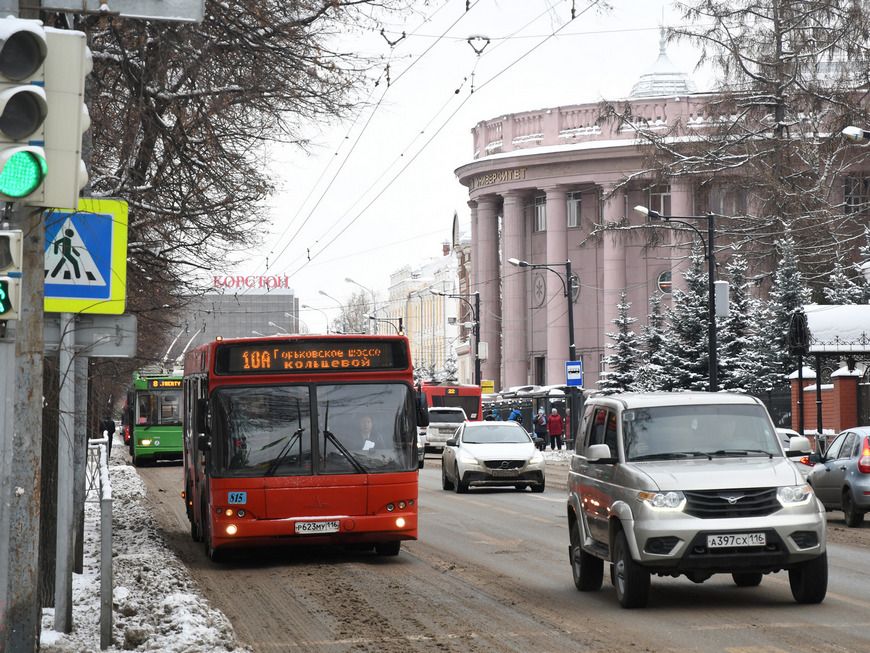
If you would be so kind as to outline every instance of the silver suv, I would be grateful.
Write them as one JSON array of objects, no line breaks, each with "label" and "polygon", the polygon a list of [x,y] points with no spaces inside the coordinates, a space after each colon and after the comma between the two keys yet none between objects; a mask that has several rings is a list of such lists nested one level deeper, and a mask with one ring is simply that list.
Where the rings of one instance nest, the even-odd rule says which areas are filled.
[{"label": "silver suv", "polygon": [[569,471],[568,521],[570,536],[569,554],[575,585],[579,591],[596,591],[602,587],[604,561],[610,562],[611,579],[621,606],[629,609],[647,605],[651,575],[684,576],[699,584],[716,573],[730,573],[737,586],[758,586],[764,574],[787,570],[793,598],[800,603],[820,603],[827,590],[826,523],[823,508],[789,457],[810,449],[805,437],[792,438],[787,455],[764,406],[754,397],[723,393],[628,393],[588,398]]},{"label": "silver suv", "polygon": [[465,411],[460,407],[429,407],[429,423],[426,434],[425,450],[429,452],[434,450],[443,451],[446,441],[454,436],[457,430],[467,419]]}]

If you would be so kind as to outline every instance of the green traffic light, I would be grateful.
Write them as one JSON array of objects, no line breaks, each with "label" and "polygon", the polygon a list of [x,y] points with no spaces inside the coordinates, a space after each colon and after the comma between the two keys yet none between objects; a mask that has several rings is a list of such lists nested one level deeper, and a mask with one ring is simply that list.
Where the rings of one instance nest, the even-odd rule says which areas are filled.
[{"label": "green traffic light", "polygon": [[12,155],[6,162],[0,174],[0,194],[14,198],[22,198],[27,196],[37,189],[47,174],[47,165],[44,158],[32,152],[26,151],[19,151]]},{"label": "green traffic light", "polygon": [[9,285],[7,280],[0,280],[0,316],[12,310],[12,303],[9,291]]}]

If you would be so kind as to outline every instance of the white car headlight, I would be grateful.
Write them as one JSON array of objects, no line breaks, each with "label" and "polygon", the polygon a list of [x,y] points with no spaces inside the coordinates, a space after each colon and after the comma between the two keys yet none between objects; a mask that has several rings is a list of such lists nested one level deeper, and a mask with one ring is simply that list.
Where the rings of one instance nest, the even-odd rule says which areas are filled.
[{"label": "white car headlight", "polygon": [[789,506],[805,504],[810,500],[813,494],[812,487],[808,484],[779,487],[777,490],[777,498],[783,506]]},{"label": "white car headlight", "polygon": [[465,465],[479,465],[478,460],[472,456],[468,454],[463,452],[458,455],[459,462]]},{"label": "white car headlight", "polygon": [[529,460],[529,464],[540,464],[544,462],[544,456],[540,451],[536,451]]},{"label": "white car headlight", "polygon": [[639,491],[638,498],[643,501],[651,508],[663,510],[682,510],[685,505],[686,501],[684,494],[680,491],[653,492]]}]

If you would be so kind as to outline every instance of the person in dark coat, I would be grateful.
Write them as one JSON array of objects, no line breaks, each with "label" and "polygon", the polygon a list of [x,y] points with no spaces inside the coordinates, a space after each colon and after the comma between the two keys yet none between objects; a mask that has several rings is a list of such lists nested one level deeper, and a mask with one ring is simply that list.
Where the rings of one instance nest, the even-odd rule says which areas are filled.
[{"label": "person in dark coat", "polygon": [[547,417],[543,407],[540,407],[534,419],[534,432],[536,437],[540,439],[538,446],[539,449],[543,451],[549,443],[549,438],[547,421]]},{"label": "person in dark coat", "polygon": [[107,446],[106,444],[107,457],[110,455],[113,438],[116,430],[116,426],[114,421],[110,415],[106,415],[100,422],[99,427],[99,433],[96,438],[101,438],[107,435],[108,439]]}]

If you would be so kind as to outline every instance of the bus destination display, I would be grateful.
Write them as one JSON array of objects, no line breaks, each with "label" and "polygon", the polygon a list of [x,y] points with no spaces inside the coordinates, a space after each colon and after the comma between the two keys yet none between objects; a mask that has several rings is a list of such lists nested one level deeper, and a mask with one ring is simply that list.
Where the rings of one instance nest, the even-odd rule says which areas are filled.
[{"label": "bus destination display", "polygon": [[148,384],[149,388],[160,389],[180,389],[182,386],[182,379],[149,379]]},{"label": "bus destination display", "polygon": [[273,373],[301,373],[371,371],[405,369],[409,366],[404,353],[403,343],[398,341],[377,342],[378,341],[331,341],[311,342],[307,341],[241,344],[228,344],[219,347],[216,354],[215,371],[219,374]]}]

